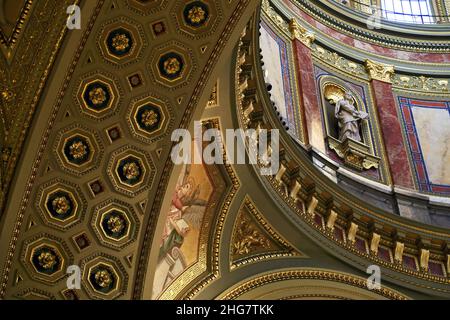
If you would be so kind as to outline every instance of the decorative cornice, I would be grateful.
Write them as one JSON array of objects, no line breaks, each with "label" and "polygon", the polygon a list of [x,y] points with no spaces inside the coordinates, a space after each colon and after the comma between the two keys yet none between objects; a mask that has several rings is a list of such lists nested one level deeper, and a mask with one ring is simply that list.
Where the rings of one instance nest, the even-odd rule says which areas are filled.
[{"label": "decorative cornice", "polygon": [[315,19],[341,32],[343,32],[355,38],[387,47],[411,51],[418,52],[439,52],[446,53],[450,52],[450,42],[444,37],[439,41],[422,40],[414,39],[409,39],[405,37],[398,36],[394,36],[391,34],[385,34],[367,29],[361,27],[343,20],[332,15],[321,7],[317,6],[315,1],[305,0],[298,0],[293,1],[294,5]]},{"label": "decorative cornice", "polygon": [[[235,300],[244,294],[264,285],[274,283],[290,280],[298,280],[309,279],[331,281],[346,284],[358,288],[367,288],[367,280],[348,274],[317,269],[313,270],[301,269],[303,270],[293,270],[281,271],[263,275],[242,283],[221,297],[222,300]],[[386,298],[394,300],[408,300],[409,298],[395,291],[385,287],[375,288],[373,292]]]},{"label": "decorative cornice", "polygon": [[366,69],[369,74],[371,80],[376,80],[392,84],[392,77],[394,76],[395,72],[394,66],[382,64],[369,59],[365,61],[365,65]]}]

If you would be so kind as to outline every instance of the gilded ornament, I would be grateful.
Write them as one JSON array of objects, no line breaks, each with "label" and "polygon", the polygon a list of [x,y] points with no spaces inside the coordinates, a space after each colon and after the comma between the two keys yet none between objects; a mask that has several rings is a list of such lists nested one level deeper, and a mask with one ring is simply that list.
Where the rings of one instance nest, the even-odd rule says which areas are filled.
[{"label": "gilded ornament", "polygon": [[376,80],[388,83],[392,83],[395,72],[394,66],[390,65],[387,65],[373,61],[368,59],[367,61],[366,59],[365,65],[366,69],[370,76],[371,80]]},{"label": "gilded ornament", "polygon": [[112,45],[116,51],[124,51],[128,49],[130,45],[129,43],[130,41],[128,37],[124,34],[118,34],[114,36],[112,40]]},{"label": "gilded ornament", "polygon": [[134,162],[127,162],[123,167],[123,174],[127,179],[132,180],[138,178],[140,174],[140,169],[138,165]]},{"label": "gilded ornament", "polygon": [[153,110],[147,110],[142,114],[141,119],[142,123],[147,127],[151,127],[155,125],[158,121],[158,117],[157,113]]},{"label": "gilded ornament", "polygon": [[93,89],[89,92],[89,98],[91,102],[95,105],[99,105],[103,104],[106,100],[107,99],[105,90],[102,88],[98,87]]},{"label": "gilded ornament", "polygon": [[102,288],[107,288],[112,282],[112,278],[110,273],[106,270],[100,270],[95,273],[95,278],[96,284]]},{"label": "gilded ornament", "polygon": [[311,44],[315,41],[315,35],[310,32],[308,32],[305,28],[298,24],[298,23],[294,18],[290,21],[289,25],[289,29],[291,33],[293,39],[297,39],[305,45],[311,48]]},{"label": "gilded ornament", "polygon": [[3,92],[2,90],[1,96],[2,100],[6,102],[10,102],[13,98],[14,97],[14,93],[11,91],[7,89],[6,88]]},{"label": "gilded ornament", "polygon": [[59,196],[61,197],[56,197],[52,202],[52,206],[54,210],[57,214],[62,215],[66,214],[71,208],[69,200],[64,196]]},{"label": "gilded ornament", "polygon": [[430,78],[423,76],[414,76],[398,75],[394,75],[393,80],[393,85],[396,86],[407,89],[413,89],[419,91],[425,91],[443,93],[441,92],[448,93],[450,89],[449,85],[450,81],[449,79],[444,79]]},{"label": "gilded ornament", "polygon": [[188,14],[188,18],[192,24],[199,24],[205,21],[206,19],[206,12],[199,6],[195,6],[189,10]]},{"label": "gilded ornament", "polygon": [[41,252],[38,258],[39,265],[44,269],[48,270],[49,269],[53,268],[57,262],[56,260],[56,256],[50,252],[48,251],[44,251],[46,252]]},{"label": "gilded ornament", "polygon": [[73,142],[69,149],[70,149],[70,155],[75,159],[80,159],[87,155],[87,150],[86,146],[83,142],[79,141],[74,141],[76,142]]},{"label": "gilded ornament", "polygon": [[171,57],[164,61],[164,70],[167,74],[172,75],[173,75],[179,72],[181,68],[181,65],[177,58]]},{"label": "gilded ornament", "polygon": [[232,254],[235,256],[239,256],[246,255],[255,251],[262,248],[266,249],[270,249],[270,242],[268,238],[257,229],[251,222],[247,217],[243,217],[239,224],[239,227],[235,235],[235,240],[233,244],[233,250]]},{"label": "gilded ornament", "polygon": [[121,217],[117,216],[112,216],[108,218],[107,224],[108,228],[111,232],[116,233],[120,233],[125,227],[124,221]]}]

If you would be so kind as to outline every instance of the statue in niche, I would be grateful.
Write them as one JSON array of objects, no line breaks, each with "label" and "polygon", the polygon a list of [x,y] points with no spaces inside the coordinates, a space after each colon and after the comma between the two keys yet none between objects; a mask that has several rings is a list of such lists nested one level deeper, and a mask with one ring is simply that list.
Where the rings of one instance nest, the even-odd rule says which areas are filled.
[{"label": "statue in niche", "polygon": [[348,138],[352,139],[359,142],[363,142],[360,133],[360,120],[368,120],[368,114],[364,112],[357,110],[354,104],[354,98],[351,92],[346,91],[343,98],[337,101],[335,109],[335,116],[338,121],[339,129],[339,140],[343,142]]}]

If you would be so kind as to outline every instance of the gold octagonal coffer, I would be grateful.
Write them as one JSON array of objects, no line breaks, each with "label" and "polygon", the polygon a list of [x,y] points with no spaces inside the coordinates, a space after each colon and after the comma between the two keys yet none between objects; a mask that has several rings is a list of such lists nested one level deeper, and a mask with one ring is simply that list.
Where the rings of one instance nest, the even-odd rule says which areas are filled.
[{"label": "gold octagonal coffer", "polygon": [[108,74],[98,73],[94,73],[92,74],[88,74],[83,77],[78,87],[78,90],[76,94],[76,100],[81,108],[81,112],[92,118],[100,120],[105,118],[107,116],[113,114],[117,107],[120,99],[120,93],[115,81],[114,77]]},{"label": "gold octagonal coffer", "polygon": [[132,103],[127,115],[127,119],[130,130],[134,136],[146,143],[151,143],[168,133],[168,128],[170,121],[170,110],[169,104],[159,99],[149,95],[148,97],[140,98],[136,100]]},{"label": "gold octagonal coffer", "polygon": [[176,41],[172,41],[156,48],[152,53],[152,55],[149,60],[149,68],[154,81],[166,87],[173,88],[177,88],[188,83],[192,73],[196,68],[191,50],[186,46]]},{"label": "gold octagonal coffer", "polygon": [[108,166],[108,175],[115,189],[119,192],[132,197],[141,192],[150,188],[153,182],[155,173],[155,167],[151,158],[147,152],[138,149],[133,146],[126,146],[116,151],[111,155],[111,159]]},{"label": "gold octagonal coffer", "polygon": [[119,250],[126,246],[135,240],[137,232],[139,228],[139,221],[132,207],[125,203],[117,200],[108,200],[95,207],[93,217],[91,223],[92,228],[102,244]]},{"label": "gold octagonal coffer", "polygon": [[24,242],[24,250],[21,256],[21,260],[31,277],[40,281],[53,283],[58,281],[65,277],[67,265],[70,264],[69,258],[73,259],[67,246],[63,240],[55,237],[44,234],[40,234]]},{"label": "gold octagonal coffer", "polygon": [[72,126],[60,132],[57,137],[56,149],[54,149],[60,167],[64,170],[77,175],[84,174],[96,168],[97,167],[103,153],[100,140],[95,132],[81,126]]},{"label": "gold octagonal coffer", "polygon": [[37,208],[40,215],[46,224],[61,230],[66,230],[78,223],[83,219],[86,205],[86,201],[77,185],[57,179],[50,182],[42,186],[38,192],[37,201]]},{"label": "gold octagonal coffer", "polygon": [[108,61],[116,65],[123,65],[128,63],[137,62],[140,55],[145,44],[145,36],[141,25],[137,22],[124,17],[121,17],[117,19],[105,24],[100,34],[100,38],[98,42],[102,56]]},{"label": "gold octagonal coffer", "polygon": [[221,14],[220,1],[210,0],[195,0],[191,1],[178,1],[172,12],[175,22],[180,33],[194,39],[210,36],[216,30],[221,18]]},{"label": "gold octagonal coffer", "polygon": [[81,265],[84,286],[89,295],[93,298],[102,299],[115,299],[122,295],[126,289],[128,280],[128,277],[121,263],[114,257],[101,254],[96,254],[84,260]]}]

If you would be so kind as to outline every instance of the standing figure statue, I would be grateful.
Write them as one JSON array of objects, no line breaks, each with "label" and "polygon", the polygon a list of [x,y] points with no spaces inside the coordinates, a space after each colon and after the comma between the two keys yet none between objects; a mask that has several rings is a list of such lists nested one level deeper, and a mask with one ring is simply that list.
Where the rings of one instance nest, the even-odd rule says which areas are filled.
[{"label": "standing figure statue", "polygon": [[354,105],[354,100],[353,96],[350,92],[346,92],[343,98],[336,103],[335,116],[339,123],[339,140],[343,142],[348,138],[352,139],[359,142],[362,142],[360,131],[360,125],[359,121],[362,120],[368,119],[368,114],[364,112],[357,110]]}]

